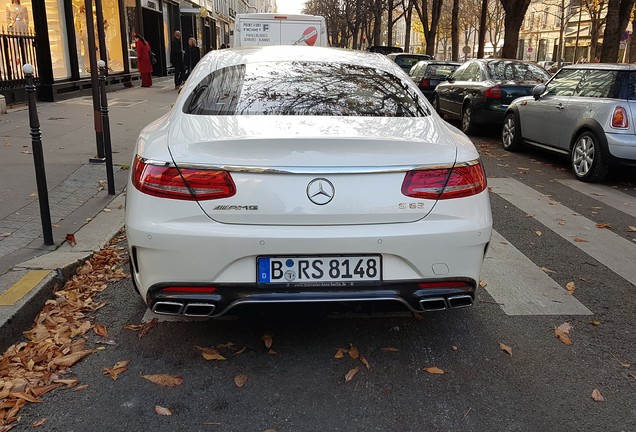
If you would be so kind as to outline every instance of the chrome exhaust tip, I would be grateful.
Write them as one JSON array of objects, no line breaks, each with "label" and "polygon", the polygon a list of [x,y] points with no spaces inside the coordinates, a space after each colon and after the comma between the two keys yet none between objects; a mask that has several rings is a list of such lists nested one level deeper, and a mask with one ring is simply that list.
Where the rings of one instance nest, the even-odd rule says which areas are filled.
[{"label": "chrome exhaust tip", "polygon": [[450,308],[458,308],[469,307],[473,305],[473,300],[472,296],[468,295],[454,295],[456,296],[451,296],[447,298],[448,303]]},{"label": "chrome exhaust tip", "polygon": [[420,300],[420,305],[424,311],[435,311],[444,310],[447,308],[446,301],[441,297],[437,298],[426,298]]},{"label": "chrome exhaust tip", "polygon": [[184,307],[183,314],[184,316],[195,317],[206,317],[212,315],[215,309],[215,305],[208,303],[189,303]]},{"label": "chrome exhaust tip", "polygon": [[182,312],[184,305],[181,303],[175,302],[159,301],[154,304],[152,310],[153,313],[164,315],[178,315]]}]

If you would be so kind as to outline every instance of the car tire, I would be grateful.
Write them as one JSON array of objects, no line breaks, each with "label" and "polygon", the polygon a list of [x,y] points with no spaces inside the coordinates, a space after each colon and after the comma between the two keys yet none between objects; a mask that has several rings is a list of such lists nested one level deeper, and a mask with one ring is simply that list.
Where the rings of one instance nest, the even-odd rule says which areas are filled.
[{"label": "car tire", "polygon": [[594,133],[587,131],[582,133],[577,137],[571,150],[570,157],[571,165],[575,175],[580,180],[586,182],[598,182],[604,179],[610,169],[605,161],[600,141]]},{"label": "car tire", "polygon": [[503,149],[508,151],[515,152],[523,150],[523,143],[521,137],[521,132],[520,123],[518,120],[517,115],[513,112],[509,112],[505,117],[502,129],[502,137],[501,135]]},{"label": "car tire", "polygon": [[475,133],[475,128],[474,123],[472,119],[472,108],[470,104],[466,104],[462,109],[461,122],[461,130],[466,134],[471,135]]}]

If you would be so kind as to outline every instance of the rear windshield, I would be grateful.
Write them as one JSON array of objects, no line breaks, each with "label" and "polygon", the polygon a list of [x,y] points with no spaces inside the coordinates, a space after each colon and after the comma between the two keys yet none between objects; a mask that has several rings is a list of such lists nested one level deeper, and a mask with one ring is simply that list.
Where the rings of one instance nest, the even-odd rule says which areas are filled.
[{"label": "rear windshield", "polygon": [[487,63],[486,67],[491,78],[491,79],[499,81],[533,81],[539,83],[547,81],[550,77],[546,71],[538,66],[532,64],[507,61],[494,61]]},{"label": "rear windshield", "polygon": [[341,116],[410,117],[428,116],[428,109],[418,96],[418,92],[395,75],[368,67],[348,64],[297,61],[293,62],[267,62],[237,65],[216,70],[200,82],[186,100],[183,110],[187,114],[204,115],[318,115]]},{"label": "rear windshield", "polygon": [[398,55],[400,56],[396,56],[395,60],[396,64],[404,69],[409,69],[413,66],[419,61],[423,60],[423,58],[418,56]]},{"label": "rear windshield", "polygon": [[617,88],[619,91],[618,98],[630,100],[636,100],[636,71],[625,71],[619,73],[617,78],[618,82]]},{"label": "rear windshield", "polygon": [[425,73],[425,77],[436,78],[444,78],[449,76],[454,70],[458,68],[458,65],[438,65],[432,64],[428,65]]}]

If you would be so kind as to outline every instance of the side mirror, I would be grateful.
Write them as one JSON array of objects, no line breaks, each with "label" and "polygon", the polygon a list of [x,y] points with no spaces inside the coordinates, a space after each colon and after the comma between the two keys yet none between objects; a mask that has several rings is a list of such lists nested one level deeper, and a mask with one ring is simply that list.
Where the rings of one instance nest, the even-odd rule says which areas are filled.
[{"label": "side mirror", "polygon": [[546,90],[546,85],[544,84],[537,84],[532,90],[532,95],[536,101],[537,100],[538,100],[542,94],[544,94]]}]

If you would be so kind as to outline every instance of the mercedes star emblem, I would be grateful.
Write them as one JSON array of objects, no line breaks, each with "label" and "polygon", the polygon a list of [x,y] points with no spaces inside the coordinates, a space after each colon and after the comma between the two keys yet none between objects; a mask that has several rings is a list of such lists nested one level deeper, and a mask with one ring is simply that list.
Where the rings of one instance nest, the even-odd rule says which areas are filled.
[{"label": "mercedes star emblem", "polygon": [[314,204],[319,205],[324,205],[330,202],[333,198],[335,194],[335,189],[332,183],[328,180],[324,178],[316,178],[309,183],[307,187],[307,196]]}]

